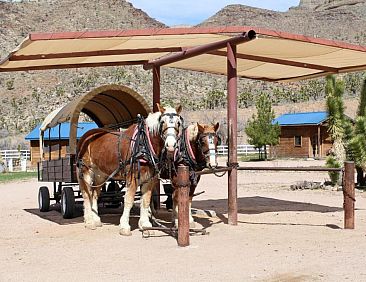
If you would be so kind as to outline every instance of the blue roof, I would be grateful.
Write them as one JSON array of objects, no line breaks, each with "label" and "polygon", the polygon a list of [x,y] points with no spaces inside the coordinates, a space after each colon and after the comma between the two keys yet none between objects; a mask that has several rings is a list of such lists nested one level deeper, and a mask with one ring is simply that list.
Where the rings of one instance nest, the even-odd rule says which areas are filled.
[{"label": "blue roof", "polygon": [[284,114],[280,116],[273,120],[273,124],[277,123],[281,126],[292,125],[316,125],[320,124],[325,121],[328,117],[328,113],[326,112],[305,112],[303,113],[292,113]]},{"label": "blue roof", "polygon": [[[47,129],[44,133],[44,140],[67,140],[69,139],[70,127],[70,123],[66,122],[61,124],[60,138],[59,135],[59,126],[54,126],[56,127],[51,128],[50,137],[49,139],[49,131],[50,129]],[[82,123],[78,123],[77,138],[78,139],[80,139],[83,134],[90,130],[94,128],[98,128],[98,126],[93,122],[80,122]],[[38,126],[31,131],[25,138],[25,140],[39,140],[40,126],[39,124]]]}]

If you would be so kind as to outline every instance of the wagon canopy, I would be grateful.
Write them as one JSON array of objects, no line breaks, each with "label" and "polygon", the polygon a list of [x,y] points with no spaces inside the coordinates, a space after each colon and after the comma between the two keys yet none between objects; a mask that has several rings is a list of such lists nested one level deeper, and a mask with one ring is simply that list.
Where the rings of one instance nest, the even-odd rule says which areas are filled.
[{"label": "wagon canopy", "polygon": [[55,110],[47,116],[41,125],[40,130],[40,140],[43,140],[43,133],[47,128],[51,128],[66,121],[70,121],[70,153],[74,154],[76,151],[76,141],[78,122],[80,113],[85,113],[100,127],[113,128],[122,127],[126,127],[132,123],[136,118],[138,114],[146,117],[151,110],[144,98],[133,90],[125,86],[119,85],[104,85],[93,90],[82,96],[78,97],[64,106]]},{"label": "wagon canopy", "polygon": [[[164,57],[179,53],[183,53],[192,48],[225,41],[251,30],[257,35],[256,39],[237,43],[237,75],[241,77],[271,81],[290,81],[323,76],[327,74],[341,73],[366,69],[366,47],[328,40],[252,27],[240,26],[226,26],[228,27],[147,29],[135,30],[68,32],[54,33],[32,33],[23,42],[0,63],[0,72],[38,70],[64,68],[94,67],[99,66],[151,64]],[[222,46],[194,57],[165,64],[168,67],[218,74],[227,74],[226,63],[226,48]]]}]

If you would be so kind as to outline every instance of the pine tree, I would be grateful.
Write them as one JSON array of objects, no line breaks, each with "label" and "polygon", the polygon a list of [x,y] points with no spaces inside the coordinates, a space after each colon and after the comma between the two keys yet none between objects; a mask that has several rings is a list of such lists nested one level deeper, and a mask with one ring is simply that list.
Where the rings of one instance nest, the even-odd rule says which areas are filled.
[{"label": "pine tree", "polygon": [[260,150],[262,148],[264,148],[265,159],[267,159],[267,152],[266,145],[274,145],[278,144],[279,140],[280,128],[278,124],[271,124],[275,116],[274,112],[272,108],[271,102],[268,94],[261,94],[258,99],[256,103],[257,115],[253,115],[251,120],[249,120],[246,128],[245,129],[248,139],[249,144],[253,145]]}]

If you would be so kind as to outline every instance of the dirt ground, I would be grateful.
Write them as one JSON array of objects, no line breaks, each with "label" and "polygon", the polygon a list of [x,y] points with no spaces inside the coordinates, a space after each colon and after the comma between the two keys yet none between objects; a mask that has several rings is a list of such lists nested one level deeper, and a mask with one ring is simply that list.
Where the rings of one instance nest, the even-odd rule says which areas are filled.
[{"label": "dirt ground", "polygon": [[[356,230],[343,230],[343,192],[327,190],[290,190],[290,185],[302,180],[323,181],[328,177],[326,173],[312,172],[261,172],[245,171],[239,172],[238,185],[238,226],[227,225],[227,177],[203,176],[197,192],[206,191],[194,199],[193,207],[200,210],[212,210],[216,212],[216,217],[198,215],[195,220],[210,234],[190,236],[190,246],[185,248],[178,247],[175,239],[157,231],[154,237],[143,238],[137,228],[137,215],[131,218],[133,235],[128,238],[118,234],[118,225],[121,210],[102,210],[103,227],[93,231],[84,228],[81,216],[68,220],[63,219],[55,206],[51,212],[43,213],[38,212],[37,194],[40,184],[36,180],[0,185],[0,281],[200,281],[366,281],[366,193],[356,191]],[[271,162],[246,163],[240,165],[303,166],[322,165],[320,161],[273,161]],[[168,215],[163,210],[161,215]]]}]

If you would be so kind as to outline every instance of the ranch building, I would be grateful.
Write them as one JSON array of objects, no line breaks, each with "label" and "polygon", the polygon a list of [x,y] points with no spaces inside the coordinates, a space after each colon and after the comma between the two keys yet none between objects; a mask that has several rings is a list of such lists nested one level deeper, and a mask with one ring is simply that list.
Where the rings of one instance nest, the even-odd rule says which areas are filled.
[{"label": "ranch building", "polygon": [[[70,122],[65,122],[60,125],[50,129],[47,129],[44,134],[44,147],[43,154],[49,154],[48,159],[58,159],[64,157],[68,154],[69,139],[70,127]],[[40,125],[39,125],[31,131],[25,138],[25,140],[30,140],[31,163],[32,166],[36,166],[39,161],[41,160],[40,155],[40,146],[39,142],[40,138]],[[77,135],[77,140],[79,140],[83,134],[92,129],[99,127],[93,122],[81,122],[78,124]]]},{"label": "ranch building", "polygon": [[325,158],[331,148],[333,143],[327,131],[328,123],[327,125],[328,116],[327,112],[305,112],[301,113],[290,113],[284,114],[274,119],[273,123],[279,123],[281,130],[279,144],[271,148],[271,152],[274,157],[309,158],[319,158],[317,159]]}]

